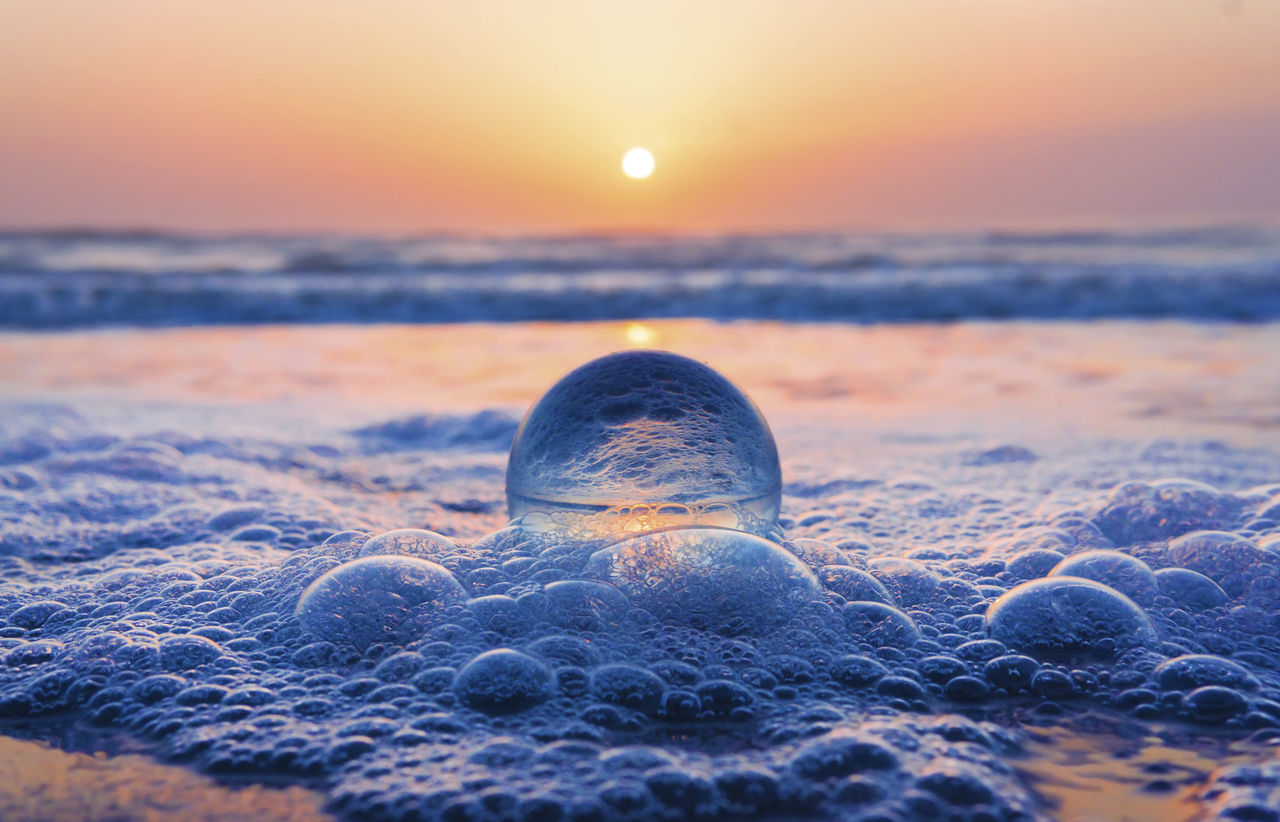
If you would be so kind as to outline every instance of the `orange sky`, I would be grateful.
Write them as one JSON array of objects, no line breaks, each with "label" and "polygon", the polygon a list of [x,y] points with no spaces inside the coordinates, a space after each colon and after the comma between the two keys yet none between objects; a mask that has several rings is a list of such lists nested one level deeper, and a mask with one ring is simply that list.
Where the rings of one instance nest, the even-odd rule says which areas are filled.
[{"label": "orange sky", "polygon": [[[154,226],[208,230],[551,231],[628,227],[685,231],[1236,218],[1280,213],[1280,2],[1270,0],[873,0],[834,2],[463,2],[322,0],[0,0],[0,225]],[[649,146],[659,165],[649,181],[629,181],[618,168],[624,149]]]}]

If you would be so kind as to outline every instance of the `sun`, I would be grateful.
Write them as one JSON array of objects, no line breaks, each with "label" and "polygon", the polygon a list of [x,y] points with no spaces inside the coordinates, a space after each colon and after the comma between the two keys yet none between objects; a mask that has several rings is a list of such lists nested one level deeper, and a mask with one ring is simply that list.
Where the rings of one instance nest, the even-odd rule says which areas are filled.
[{"label": "sun", "polygon": [[622,169],[627,176],[636,179],[644,179],[651,175],[655,166],[655,161],[651,152],[644,147],[636,147],[627,151],[622,158]]}]

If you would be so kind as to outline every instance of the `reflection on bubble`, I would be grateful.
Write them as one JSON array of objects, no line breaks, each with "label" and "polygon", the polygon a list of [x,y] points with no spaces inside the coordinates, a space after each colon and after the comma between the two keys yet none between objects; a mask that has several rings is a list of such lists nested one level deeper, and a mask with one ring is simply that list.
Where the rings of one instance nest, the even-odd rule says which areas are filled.
[{"label": "reflection on bubble", "polygon": [[1193,531],[1223,527],[1235,518],[1242,506],[1240,500],[1204,483],[1183,479],[1170,479],[1153,483],[1129,482],[1116,486],[1109,494],[1105,506],[1094,519],[1098,528],[1117,545],[1174,537]]},{"label": "reflection on bubble", "polygon": [[395,530],[383,533],[368,539],[360,551],[360,556],[389,555],[399,555],[434,561],[455,552],[458,548],[453,541],[442,535],[429,530],[408,528]]},{"label": "reflection on bubble", "polygon": [[1069,576],[1085,578],[1104,584],[1122,593],[1140,605],[1147,606],[1151,605],[1159,591],[1159,586],[1153,571],[1145,562],[1121,552],[1110,550],[1095,550],[1076,554],[1063,560],[1052,569],[1050,576]]},{"label": "reflection on bubble", "polygon": [[559,530],[581,535],[641,532],[678,525],[707,525],[738,528],[762,535],[773,531],[780,505],[781,481],[777,450],[769,427],[752,402],[738,389],[706,365],[664,351],[630,351],[606,356],[580,367],[561,380],[531,409],[516,432],[507,469],[507,494],[510,517],[517,518],[535,512],[547,515]]},{"label": "reflection on bubble", "polygon": [[915,645],[920,639],[920,632],[914,621],[905,613],[894,607],[880,602],[857,601],[845,604],[841,609],[841,615],[849,632],[875,646],[908,647]]},{"label": "reflection on bubble", "polygon": [[410,557],[382,555],[359,559],[333,568],[310,585],[300,597],[296,613],[304,629],[310,634],[331,642],[352,644],[363,649],[376,642],[404,643],[419,638],[424,630],[440,619],[444,607],[464,602],[467,597],[459,582],[444,568],[434,563]]},{"label": "reflection on bubble", "polygon": [[1229,602],[1226,593],[1212,580],[1197,572],[1180,568],[1165,568],[1154,573],[1162,595],[1166,596],[1181,608],[1202,611],[1221,606]]},{"label": "reflection on bubble", "polygon": [[1230,595],[1237,596],[1244,592],[1252,580],[1264,574],[1264,567],[1280,565],[1280,560],[1248,539],[1235,533],[1222,531],[1197,531],[1175,539],[1169,542],[1169,558],[1180,567],[1194,571],[1212,579]]},{"label": "reflection on bubble", "polygon": [[806,601],[822,598],[822,590],[815,576],[800,560],[774,543],[744,532],[717,528],[674,528],[630,538],[593,554],[587,565],[586,575],[609,581],[619,588],[635,606],[643,609],[662,621],[730,635],[764,633],[790,620]]},{"label": "reflection on bubble", "polygon": [[549,669],[539,661],[515,650],[500,648],[480,654],[459,671],[453,685],[455,691],[463,702],[471,707],[496,713],[522,710],[545,700],[553,693],[553,686]]},{"label": "reflection on bubble", "polygon": [[1158,635],[1144,611],[1131,600],[1116,590],[1087,579],[1064,576],[1052,576],[1024,583],[1012,589],[993,602],[986,611],[985,622],[989,635],[1012,648],[1035,654],[1050,655],[1058,654],[1107,657],[1119,649],[1144,646],[1153,648],[1158,642]]}]

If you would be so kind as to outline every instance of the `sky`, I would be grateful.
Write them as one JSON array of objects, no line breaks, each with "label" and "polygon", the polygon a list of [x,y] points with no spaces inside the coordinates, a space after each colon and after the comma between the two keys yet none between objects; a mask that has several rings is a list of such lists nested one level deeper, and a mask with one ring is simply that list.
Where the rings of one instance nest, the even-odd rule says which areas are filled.
[{"label": "sky", "polygon": [[[680,232],[773,231],[1037,224],[1157,223],[1262,219],[1280,215],[1280,0],[700,0],[693,2],[362,0],[0,0],[0,227],[149,227],[199,231],[564,232],[629,229]],[[633,145],[651,149],[658,167],[645,181],[623,176],[620,157]]]}]

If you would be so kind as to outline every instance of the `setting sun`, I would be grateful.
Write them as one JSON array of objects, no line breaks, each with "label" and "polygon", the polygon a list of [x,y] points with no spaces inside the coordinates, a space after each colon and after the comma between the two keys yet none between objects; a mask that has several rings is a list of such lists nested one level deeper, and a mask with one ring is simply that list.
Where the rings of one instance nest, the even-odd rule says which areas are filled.
[{"label": "setting sun", "polygon": [[625,174],[634,179],[644,179],[651,175],[655,166],[655,161],[651,152],[641,146],[628,150],[622,160],[622,167]]}]

